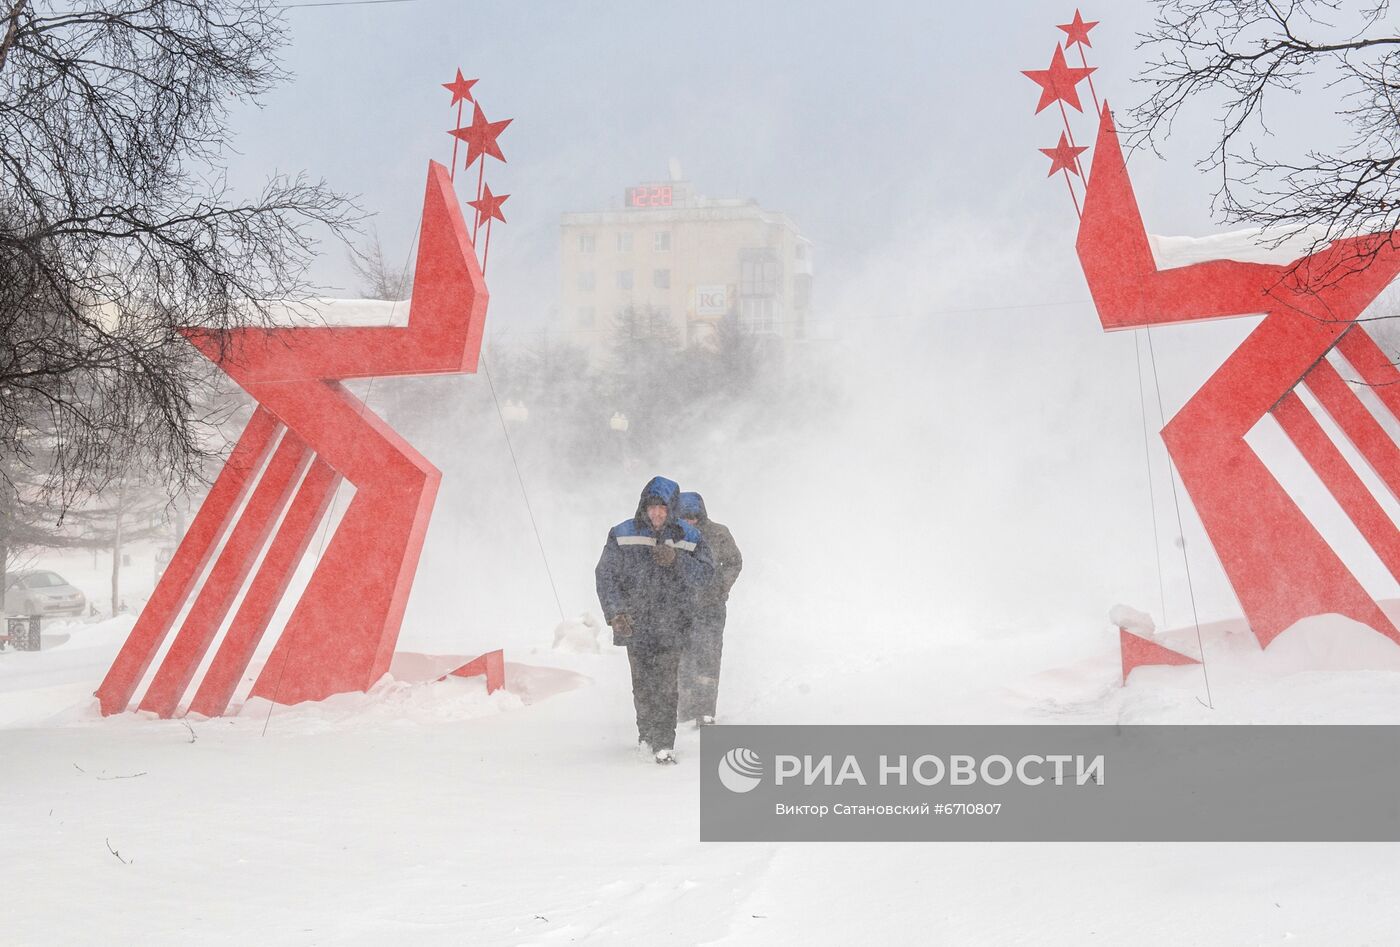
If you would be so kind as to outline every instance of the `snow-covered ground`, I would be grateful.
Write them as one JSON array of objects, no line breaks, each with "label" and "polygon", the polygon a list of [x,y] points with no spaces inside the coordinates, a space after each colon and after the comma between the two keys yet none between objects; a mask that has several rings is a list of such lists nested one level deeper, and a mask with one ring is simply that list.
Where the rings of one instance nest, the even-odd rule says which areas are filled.
[{"label": "snow-covered ground", "polygon": [[[8,883],[0,905],[0,942],[18,944],[706,944],[1389,944],[1400,929],[1400,861],[1393,845],[1211,844],[699,844],[695,732],[681,733],[679,767],[656,767],[637,758],[625,658],[606,642],[595,655],[578,627],[555,646],[558,614],[505,444],[445,427],[440,442],[420,445],[445,475],[398,649],[406,654],[465,655],[504,646],[510,688],[487,697],[481,679],[383,681],[372,693],[287,709],[253,701],[221,720],[98,719],[91,698],[134,616],[55,626],[51,649],[0,657],[0,855]],[[1132,336],[1103,334],[1088,303],[1050,304],[1013,317],[1002,311],[919,313],[967,286],[994,286],[1025,259],[1018,297],[1054,301],[1071,293],[1035,275],[1034,234],[911,237],[852,298],[892,319],[841,349],[849,402],[795,436],[726,434],[655,470],[594,472],[571,491],[549,490],[526,429],[515,444],[565,612],[596,612],[591,571],[608,526],[630,513],[642,481],[659,472],[705,492],[712,514],[732,527],[747,561],[729,610],[720,718],[731,723],[1395,723],[1400,717],[1400,650],[1345,620],[1309,619],[1258,654],[1187,502],[1179,538],[1160,440],[1149,438],[1155,495],[1144,470],[1144,427],[1156,431],[1152,376],[1136,376]],[[1249,320],[1153,331],[1166,415],[1170,416],[1252,326]],[[1164,642],[1194,653],[1191,601],[1200,610],[1211,688],[1197,667],[1141,669],[1120,688],[1114,603],[1150,614]],[[46,562],[104,602],[108,560],[86,554]],[[1343,529],[1335,542],[1379,598],[1395,599],[1394,582]],[[155,573],[138,549],[124,585],[135,608]],[[1301,481],[1320,517],[1335,516],[1320,485]],[[1259,443],[1272,470],[1295,464],[1276,443]],[[479,377],[448,393],[489,403]]]},{"label": "snow-covered ground", "polygon": [[[508,651],[510,689],[487,697],[481,679],[382,683],[374,692],[289,708],[253,701],[223,720],[99,719],[88,696],[133,620],[124,617],[66,629],[72,637],[46,651],[0,657],[0,844],[12,886],[0,909],[5,944],[105,943],[162,944],[942,943],[1379,944],[1392,942],[1400,911],[1392,894],[1400,873],[1393,846],[1088,844],[804,845],[698,843],[696,733],[682,730],[679,767],[655,767],[633,749],[626,663],[616,650],[578,654],[577,638],[554,650],[551,635]],[[1298,626],[1262,656],[1236,626],[1205,628],[1215,710],[1205,709],[1197,668],[1144,669],[1119,689],[1112,629],[1077,640],[1025,633],[871,650],[840,641],[794,653],[800,628],[769,635],[740,615],[730,632],[724,696],[726,719],[747,722],[1345,722],[1394,720],[1400,661],[1374,633],[1331,618]],[[1189,649],[1195,629],[1163,639]]]}]

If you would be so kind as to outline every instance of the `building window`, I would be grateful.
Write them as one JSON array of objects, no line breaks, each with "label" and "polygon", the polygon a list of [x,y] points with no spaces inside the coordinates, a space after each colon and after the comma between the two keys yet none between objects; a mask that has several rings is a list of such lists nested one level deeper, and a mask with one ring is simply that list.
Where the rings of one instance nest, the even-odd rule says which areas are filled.
[{"label": "building window", "polygon": [[627,290],[633,289],[633,271],[629,270],[621,270],[616,272],[616,283],[618,289]]},{"label": "building window", "polygon": [[618,252],[631,252],[633,248],[632,232],[622,231],[617,233],[617,248]]},{"label": "building window", "polygon": [[806,310],[810,305],[812,278],[811,274],[799,273],[794,276],[793,285],[793,307],[798,310]]},{"label": "building window", "polygon": [[591,270],[586,271],[580,271],[577,275],[577,287],[579,290],[590,291],[594,290],[596,285],[595,272]]},{"label": "building window", "polygon": [[592,327],[595,321],[595,308],[591,306],[579,307],[577,314],[577,322],[582,327]]},{"label": "building window", "polygon": [[781,271],[776,252],[768,249],[745,249],[740,251],[740,295],[748,297],[759,296],[774,296],[778,294]]},{"label": "building window", "polygon": [[653,287],[659,289],[671,289],[671,271],[668,269],[657,269],[653,271]]},{"label": "building window", "polygon": [[596,239],[594,234],[590,233],[580,233],[578,236],[578,252],[591,253],[595,252],[596,246]]},{"label": "building window", "polygon": [[795,259],[804,260],[807,256],[807,249],[805,244],[798,242],[795,247],[794,252]]},{"label": "building window", "polygon": [[771,298],[754,297],[741,300],[740,316],[741,324],[746,328],[755,333],[773,333],[778,330],[777,311],[776,301]]},{"label": "building window", "polygon": [[669,251],[671,248],[671,233],[668,231],[659,231],[654,234],[654,249],[657,251]]}]

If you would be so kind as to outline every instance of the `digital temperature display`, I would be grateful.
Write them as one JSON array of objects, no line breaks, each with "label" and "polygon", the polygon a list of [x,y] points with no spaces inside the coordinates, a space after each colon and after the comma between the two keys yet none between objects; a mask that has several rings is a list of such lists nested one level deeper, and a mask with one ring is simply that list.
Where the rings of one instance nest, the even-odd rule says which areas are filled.
[{"label": "digital temperature display", "polygon": [[654,185],[644,185],[625,188],[625,206],[629,208],[668,208],[673,206],[673,187],[668,184],[658,184]]}]

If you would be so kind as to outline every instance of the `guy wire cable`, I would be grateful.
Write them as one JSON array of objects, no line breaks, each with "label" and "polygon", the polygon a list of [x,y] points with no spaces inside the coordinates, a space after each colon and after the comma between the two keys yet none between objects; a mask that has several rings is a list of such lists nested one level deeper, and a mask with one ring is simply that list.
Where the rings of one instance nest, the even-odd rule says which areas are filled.
[{"label": "guy wire cable", "polygon": [[[1169,463],[1169,480],[1171,485],[1186,576],[1202,669],[1207,696],[1207,707],[1214,710],[1205,654],[1191,575],[1178,494],[1174,467]],[[1165,426],[1165,419],[1159,380],[1150,328],[1148,325],[1145,330],[1153,374],[1160,417]]]},{"label": "guy wire cable", "polygon": [[1137,370],[1139,399],[1144,448],[1144,453],[1153,528],[1154,549],[1158,580],[1162,623],[1165,628],[1168,624],[1165,600],[1164,581],[1160,545],[1158,522],[1155,505],[1155,491],[1152,472],[1151,457],[1143,374],[1140,353],[1141,343],[1140,332],[1133,332]]},{"label": "guy wire cable", "polygon": [[566,619],[557,588],[528,495],[524,480],[513,446],[508,429],[494,385],[484,351],[481,354],[481,362],[501,426],[527,511],[562,624]]}]

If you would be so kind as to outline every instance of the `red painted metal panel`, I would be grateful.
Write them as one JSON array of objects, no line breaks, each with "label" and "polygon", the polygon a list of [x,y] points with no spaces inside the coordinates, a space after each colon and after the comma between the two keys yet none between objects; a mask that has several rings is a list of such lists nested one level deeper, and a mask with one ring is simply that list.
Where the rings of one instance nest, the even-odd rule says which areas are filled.
[{"label": "red painted metal panel", "polygon": [[1344,336],[1338,348],[1366,384],[1372,387],[1378,397],[1394,416],[1400,417],[1400,372],[1390,359],[1368,335],[1360,331],[1353,331]]},{"label": "red painted metal panel", "polygon": [[[1400,580],[1400,532],[1342,454],[1296,395],[1290,392],[1272,412],[1282,428],[1326,486],[1341,507],[1394,577]],[[1399,642],[1400,636],[1392,635]]]},{"label": "red painted metal panel", "polygon": [[191,703],[189,711],[211,717],[223,714],[267,629],[330,503],[340,479],[332,468],[318,460],[313,462],[276,535]]},{"label": "red painted metal panel", "polygon": [[1400,500],[1400,448],[1327,360],[1322,360],[1306,377],[1305,382],[1325,410],[1396,498]]},{"label": "red painted metal panel", "polygon": [[167,718],[173,715],[273,528],[310,456],[309,449],[290,429],[283,437],[247,503],[138,708]]},{"label": "red painted metal panel", "polygon": [[[357,491],[252,692],[286,704],[370,687],[389,667],[441,474],[339,382],[343,379],[387,375],[472,372],[477,363],[489,297],[446,167],[430,161],[412,300],[406,327],[249,329],[226,332],[188,331],[190,341],[259,402],[259,416],[280,420],[329,471],[350,481]],[[220,712],[243,670],[306,546],[306,534],[324,513],[325,493],[308,494],[296,524],[278,548],[278,558],[254,580],[259,596],[234,619],[238,631],[207,692],[195,700],[200,712]],[[260,510],[212,574],[193,626],[142,705],[169,713],[210,645],[210,618],[224,615],[253,560],[246,555],[258,533],[271,527]],[[157,636],[148,630],[129,648],[146,663],[130,658],[108,675],[122,682],[103,702],[104,714],[122,710],[213,548],[178,552],[177,558],[200,567],[160,600],[167,614]],[[238,499],[237,495],[200,512],[223,527]],[[292,482],[279,470],[269,479],[268,496],[289,490]]]},{"label": "red painted metal panel", "polygon": [[1357,316],[1400,271],[1400,252],[1382,236],[1339,241],[1321,252],[1282,266],[1219,260],[1161,271],[1154,262],[1110,113],[1104,105],[1077,245],[1080,260],[1104,328],[1112,329],[1261,313],[1265,318],[1162,431],[1165,443],[1257,638],[1263,646],[1296,621],[1314,614],[1337,613],[1356,619],[1395,639],[1400,635],[1247,444],[1244,435],[1304,378],[1353,324]]},{"label": "red painted metal panel", "polygon": [[1132,670],[1142,666],[1181,666],[1202,663],[1198,660],[1120,628],[1121,681],[1125,685]]},{"label": "red painted metal panel", "polygon": [[450,676],[467,677],[483,675],[486,679],[486,689],[488,694],[492,693],[504,686],[505,676],[503,650],[496,650],[482,655],[450,672]]},{"label": "red painted metal panel", "polygon": [[254,413],[186,533],[133,628],[96,693],[103,716],[124,711],[227,528],[252,479],[270,451],[279,426],[275,416],[261,408]]}]

